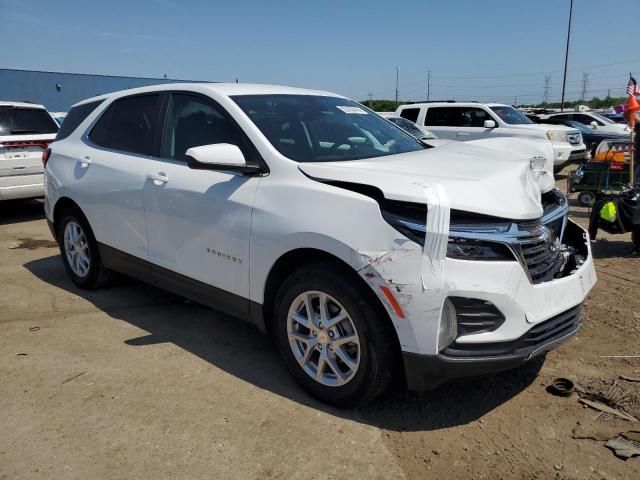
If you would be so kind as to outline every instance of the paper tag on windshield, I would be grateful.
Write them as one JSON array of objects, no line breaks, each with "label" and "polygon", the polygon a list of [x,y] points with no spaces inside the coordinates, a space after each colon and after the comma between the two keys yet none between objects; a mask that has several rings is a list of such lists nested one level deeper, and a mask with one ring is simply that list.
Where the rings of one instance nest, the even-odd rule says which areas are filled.
[{"label": "paper tag on windshield", "polygon": [[345,113],[350,114],[367,114],[367,112],[360,108],[356,106],[335,106],[339,109]]}]

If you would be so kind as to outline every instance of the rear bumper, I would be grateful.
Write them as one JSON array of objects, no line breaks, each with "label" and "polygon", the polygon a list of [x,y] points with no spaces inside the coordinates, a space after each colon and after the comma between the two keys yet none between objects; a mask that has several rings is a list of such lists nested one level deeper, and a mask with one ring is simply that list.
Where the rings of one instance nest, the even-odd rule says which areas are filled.
[{"label": "rear bumper", "polygon": [[480,376],[512,369],[518,367],[534,358],[545,354],[576,334],[580,327],[581,304],[548,320],[536,325],[521,337],[511,341],[488,344],[455,344],[446,348],[439,355],[425,355],[408,352],[403,352],[403,360],[408,388],[414,390],[428,390],[455,379]]},{"label": "rear bumper", "polygon": [[25,175],[0,177],[0,200],[22,199],[43,197],[45,193],[44,191],[43,178],[42,174],[36,174],[32,175]]}]

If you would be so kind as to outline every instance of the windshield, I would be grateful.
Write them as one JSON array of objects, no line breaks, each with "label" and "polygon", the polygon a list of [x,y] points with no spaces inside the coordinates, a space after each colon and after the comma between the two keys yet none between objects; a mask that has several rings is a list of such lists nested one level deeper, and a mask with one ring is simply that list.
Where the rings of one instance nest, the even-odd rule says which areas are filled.
[{"label": "windshield", "polygon": [[58,126],[51,116],[44,109],[14,107],[0,107],[0,135],[40,134],[56,133],[58,130]]},{"label": "windshield", "polygon": [[427,148],[413,137],[384,119],[352,101],[342,98],[306,95],[244,95],[231,97],[241,109],[245,112],[271,143],[282,155],[299,162],[343,161],[377,157],[421,150]]},{"label": "windshield", "polygon": [[513,125],[526,124],[533,124],[534,122],[530,120],[527,116],[518,110],[510,106],[495,106],[489,108],[498,115],[505,123]]}]

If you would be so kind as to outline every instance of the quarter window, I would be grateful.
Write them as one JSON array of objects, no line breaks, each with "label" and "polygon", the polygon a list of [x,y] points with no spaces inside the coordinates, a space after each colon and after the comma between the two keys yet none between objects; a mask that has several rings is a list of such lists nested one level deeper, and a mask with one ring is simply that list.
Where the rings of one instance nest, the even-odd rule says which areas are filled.
[{"label": "quarter window", "polygon": [[238,128],[223,112],[222,108],[204,99],[196,96],[185,94],[172,94],[168,110],[166,123],[163,136],[161,157],[179,160],[185,160],[185,153],[189,148],[199,146],[222,143],[227,143],[239,146],[243,152],[247,156],[242,140],[242,135]]},{"label": "quarter window", "polygon": [[102,116],[90,133],[89,138],[95,143],[104,147],[139,154],[152,155],[153,141],[159,111],[160,97],[157,93],[150,95],[141,95],[123,98],[115,101]]},{"label": "quarter window", "polygon": [[69,112],[60,128],[56,137],[56,141],[58,141],[67,138],[96,108],[101,104],[103,100],[100,100],[91,102],[73,107]]}]

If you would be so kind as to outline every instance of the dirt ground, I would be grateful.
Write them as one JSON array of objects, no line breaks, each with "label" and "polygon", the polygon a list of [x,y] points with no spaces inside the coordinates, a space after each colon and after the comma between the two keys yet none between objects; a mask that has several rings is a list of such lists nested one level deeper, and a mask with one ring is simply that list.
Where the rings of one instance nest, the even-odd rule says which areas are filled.
[{"label": "dirt ground", "polygon": [[[576,397],[562,398],[550,395],[545,388],[556,376],[570,377],[587,388],[606,394],[615,381],[616,403],[626,412],[640,419],[640,382],[618,379],[619,375],[640,378],[640,358],[612,358],[607,357],[640,355],[640,256],[633,253],[630,236],[605,237],[593,244],[599,280],[586,303],[580,335],[539,361],[518,370],[488,378],[447,386],[429,393],[391,393],[359,410],[337,410],[316,402],[299,389],[287,374],[267,339],[251,327],[216,312],[132,280],[123,280],[110,289],[88,293],[77,289],[65,275],[56,246],[51,240],[39,201],[0,203],[0,479],[174,478],[277,479],[405,478],[412,479],[640,479],[640,459],[620,460],[600,441],[571,438],[578,423],[584,428],[605,423],[594,419],[598,412],[579,404]],[[572,206],[572,216],[585,224],[587,210]]]}]

